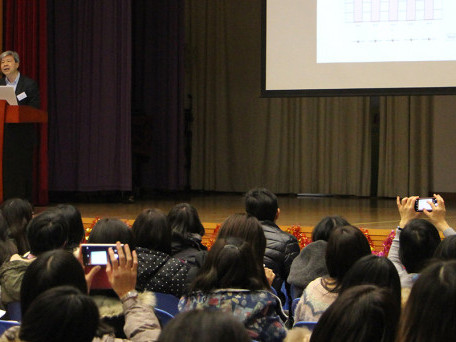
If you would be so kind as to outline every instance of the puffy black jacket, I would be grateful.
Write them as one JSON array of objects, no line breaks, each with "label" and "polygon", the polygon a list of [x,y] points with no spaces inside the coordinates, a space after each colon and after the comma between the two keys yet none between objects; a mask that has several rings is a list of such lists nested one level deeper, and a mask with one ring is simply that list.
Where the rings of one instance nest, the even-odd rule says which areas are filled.
[{"label": "puffy black jacket", "polygon": [[[283,282],[287,279],[289,274],[291,265],[294,259],[300,252],[300,248],[296,237],[288,233],[283,231],[272,221],[262,221],[261,223],[267,241],[264,259],[264,263],[267,267],[272,269],[276,276],[272,285],[282,299],[284,298],[280,294],[280,293]],[[288,292],[289,286],[286,286]],[[288,293],[290,298],[291,298],[290,293]]]},{"label": "puffy black jacket", "polygon": [[138,258],[138,268],[136,289],[141,292],[148,291],[172,294],[180,298],[186,291],[187,279],[190,268],[190,265],[176,258],[170,256],[162,252],[156,251],[141,247],[137,247],[136,251]]}]

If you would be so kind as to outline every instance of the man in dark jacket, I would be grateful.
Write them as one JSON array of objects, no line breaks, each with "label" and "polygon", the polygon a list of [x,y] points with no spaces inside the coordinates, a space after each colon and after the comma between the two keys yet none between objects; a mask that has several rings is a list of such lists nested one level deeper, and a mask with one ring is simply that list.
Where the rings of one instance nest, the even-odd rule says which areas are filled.
[{"label": "man in dark jacket", "polygon": [[18,53],[14,51],[6,51],[0,54],[0,67],[4,77],[0,79],[0,86],[10,86],[14,88],[17,99],[19,105],[27,105],[40,109],[40,95],[37,83],[33,80],[20,73],[18,69],[20,62]]},{"label": "man in dark jacket", "polygon": [[291,298],[289,285],[286,281],[290,271],[291,264],[295,257],[299,254],[300,250],[297,239],[292,235],[281,230],[275,223],[279,217],[280,211],[276,195],[265,188],[256,188],[247,192],[245,196],[245,204],[246,212],[251,215],[256,217],[261,222],[267,242],[264,260],[265,266],[273,270],[276,276],[272,285],[281,299],[283,304],[285,304],[285,298],[281,291],[282,284],[285,282],[285,287],[289,298]]},{"label": "man in dark jacket", "polygon": [[[3,176],[4,197],[9,198],[18,197],[32,201],[32,188],[34,188],[34,161],[34,151],[36,147],[37,136],[37,127],[32,123],[21,123],[20,125],[16,124],[5,124],[4,127],[3,167],[4,165]],[[0,78],[0,86],[8,86],[14,88],[14,92],[16,96],[18,105],[27,105],[39,109],[40,107],[40,95],[38,86],[35,81],[27,77],[18,70],[20,63],[18,52],[12,51],[6,51],[0,54],[0,69],[4,77]]]}]

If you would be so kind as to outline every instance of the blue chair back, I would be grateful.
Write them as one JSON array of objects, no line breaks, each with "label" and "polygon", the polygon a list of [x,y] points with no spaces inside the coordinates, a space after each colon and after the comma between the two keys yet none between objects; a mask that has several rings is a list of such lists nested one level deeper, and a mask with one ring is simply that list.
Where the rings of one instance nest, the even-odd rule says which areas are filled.
[{"label": "blue chair back", "polygon": [[15,326],[20,325],[20,323],[16,321],[0,320],[0,335],[1,335],[7,330],[11,327]]},{"label": "blue chair back", "polygon": [[178,298],[171,294],[168,294],[155,292],[156,302],[156,308],[163,310],[169,313],[174,316],[178,313],[179,313],[178,308],[178,306],[179,298]]},{"label": "blue chair back", "polygon": [[170,320],[174,318],[174,316],[167,312],[163,310],[155,308],[154,310],[157,317],[160,322],[162,327],[164,327]]},{"label": "blue chair back", "polygon": [[21,322],[22,318],[21,311],[21,306],[19,301],[15,301],[17,302],[12,302],[8,304],[7,305],[7,313],[10,320]]},{"label": "blue chair back", "polygon": [[283,309],[285,310],[289,310],[290,297],[289,299],[288,294],[286,288],[286,283],[284,280],[281,287],[281,292],[282,292],[285,298],[285,303],[283,305]]},{"label": "blue chair back", "polygon": [[301,321],[299,321],[295,323],[293,327],[303,327],[307,328],[312,331],[315,327],[317,323],[318,322]]},{"label": "blue chair back", "polygon": [[275,288],[271,286],[271,290],[273,294],[277,296],[278,295],[276,289]]},{"label": "blue chair back", "polygon": [[297,305],[300,299],[300,297],[293,299],[291,307],[290,316],[294,316],[294,315],[296,308]]}]

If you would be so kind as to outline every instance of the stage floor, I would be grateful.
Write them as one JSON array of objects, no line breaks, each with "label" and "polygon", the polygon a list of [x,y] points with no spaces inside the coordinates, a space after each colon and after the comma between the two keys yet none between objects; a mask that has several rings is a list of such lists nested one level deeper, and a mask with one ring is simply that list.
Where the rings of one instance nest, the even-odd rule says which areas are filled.
[{"label": "stage floor", "polygon": [[[341,215],[354,225],[362,228],[373,229],[392,229],[398,224],[399,218],[395,199],[389,198],[329,197],[299,197],[295,195],[279,195],[278,197],[281,213],[277,224],[282,225],[298,225],[302,227],[314,226],[322,217],[329,215]],[[201,222],[222,223],[225,218],[234,213],[240,213],[244,211],[242,194],[200,193],[180,193],[176,194],[157,195],[156,198],[145,200],[137,200],[132,204],[120,203],[71,203],[79,209],[84,218],[107,217],[113,217],[132,220],[145,208],[158,208],[166,213],[177,203],[187,202],[195,206],[199,213]],[[447,221],[454,227],[456,223],[456,203],[446,200]],[[35,208],[37,213],[48,207]]]}]

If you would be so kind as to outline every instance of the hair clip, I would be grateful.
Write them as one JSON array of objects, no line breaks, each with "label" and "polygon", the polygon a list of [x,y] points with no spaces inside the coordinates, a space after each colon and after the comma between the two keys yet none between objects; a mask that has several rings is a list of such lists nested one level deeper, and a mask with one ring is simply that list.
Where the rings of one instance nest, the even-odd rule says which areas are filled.
[{"label": "hair clip", "polygon": [[224,248],[228,248],[235,249],[239,250],[240,249],[236,246],[232,244],[228,244],[224,246]]}]

